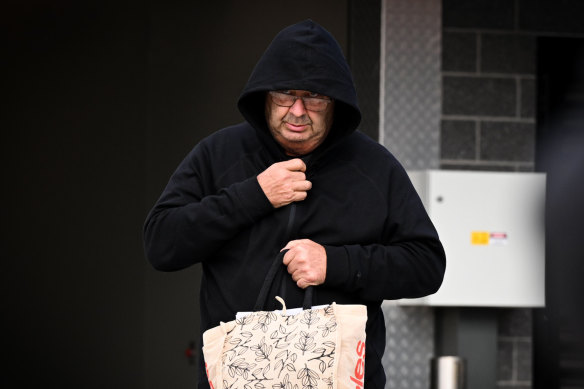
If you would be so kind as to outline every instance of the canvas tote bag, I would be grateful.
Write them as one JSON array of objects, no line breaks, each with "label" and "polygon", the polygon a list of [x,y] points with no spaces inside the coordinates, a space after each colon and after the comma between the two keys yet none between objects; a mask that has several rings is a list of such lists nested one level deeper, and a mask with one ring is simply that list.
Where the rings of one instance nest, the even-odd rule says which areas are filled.
[{"label": "canvas tote bag", "polygon": [[365,363],[365,327],[367,319],[367,311],[365,305],[342,305],[334,303],[324,306],[311,308],[312,286],[306,289],[303,309],[287,311],[284,300],[276,296],[282,305],[282,310],[272,311],[262,311],[268,292],[277,272],[282,268],[283,251],[278,256],[270,269],[259,295],[253,312],[205,331],[203,335],[203,352],[207,375],[211,389],[356,389],[363,388]]}]

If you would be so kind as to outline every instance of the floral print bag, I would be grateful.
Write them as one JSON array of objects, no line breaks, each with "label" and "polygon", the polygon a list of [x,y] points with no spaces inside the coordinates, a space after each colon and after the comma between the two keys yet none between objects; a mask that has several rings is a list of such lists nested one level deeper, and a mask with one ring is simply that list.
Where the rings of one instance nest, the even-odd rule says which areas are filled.
[{"label": "floral print bag", "polygon": [[[282,310],[272,311],[256,311],[240,316],[234,320],[210,329],[203,334],[203,352],[210,389],[320,389],[363,388],[365,363],[365,327],[367,319],[367,311],[365,305],[341,305],[334,303],[325,306],[287,311],[283,298],[275,297],[282,305]],[[271,268],[257,302],[264,298],[276,272]],[[307,298],[311,298],[311,286],[305,296],[305,307]],[[281,263],[281,255],[275,263]]]}]

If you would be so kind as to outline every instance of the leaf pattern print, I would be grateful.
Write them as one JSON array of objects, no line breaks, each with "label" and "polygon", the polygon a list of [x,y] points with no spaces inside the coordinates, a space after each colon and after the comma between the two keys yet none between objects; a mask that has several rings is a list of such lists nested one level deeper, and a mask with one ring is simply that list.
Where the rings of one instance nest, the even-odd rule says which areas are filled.
[{"label": "leaf pattern print", "polygon": [[310,326],[314,324],[320,320],[320,318],[317,313],[317,310],[308,309],[310,310],[305,310],[303,313],[303,319],[299,321],[301,321],[301,323],[308,325],[308,329],[310,329]]},{"label": "leaf pattern print", "polygon": [[231,349],[224,352],[223,359],[224,362],[226,358],[231,362],[236,356],[240,356],[246,352],[247,352],[249,348],[248,344],[251,342],[251,338],[253,337],[253,333],[248,331],[244,331],[239,334],[241,337],[228,336],[225,341],[226,344],[229,344],[235,346]]},{"label": "leaf pattern print", "polygon": [[255,330],[260,329],[264,332],[267,332],[269,324],[273,321],[275,321],[277,318],[276,314],[272,312],[258,312],[257,317],[257,324],[252,328]]},{"label": "leaf pattern print", "polygon": [[273,346],[271,345],[267,345],[265,341],[265,337],[262,337],[262,338],[259,344],[253,346],[252,345],[250,349],[255,352],[256,357],[255,360],[256,362],[260,362],[263,360],[268,360],[269,362],[269,357],[272,352],[273,348]]},{"label": "leaf pattern print", "polygon": [[226,381],[228,380],[223,380],[223,389],[232,389],[237,381],[239,380],[237,378],[235,381],[231,383],[231,385],[230,386],[228,382]]},{"label": "leaf pattern print", "polygon": [[300,336],[297,343],[293,346],[301,351],[303,356],[306,351],[308,351],[312,349],[316,346],[314,338],[317,332],[308,333],[304,331],[300,331]]},{"label": "leaf pattern print", "polygon": [[245,379],[247,379],[249,375],[251,369],[253,369],[257,364],[246,362],[244,358],[239,358],[232,363],[227,365],[228,369],[228,373],[232,378],[236,375],[241,376]]},{"label": "leaf pattern print", "polygon": [[334,309],[330,306],[322,308],[304,310],[294,315],[283,315],[272,312],[255,312],[244,318],[237,319],[233,328],[224,339],[222,358],[223,384],[222,389],[330,389],[334,388],[333,369],[336,358],[336,339],[337,323]]},{"label": "leaf pattern print", "polygon": [[299,315],[288,315],[290,316],[285,316],[285,325],[290,326],[291,326],[296,323],[299,319]]},{"label": "leaf pattern print", "polygon": [[319,370],[323,373],[328,367],[332,367],[334,363],[335,357],[335,352],[336,346],[334,342],[327,341],[322,343],[323,347],[318,348],[311,352],[319,355],[309,359],[309,361],[315,360],[319,360]]},{"label": "leaf pattern print", "polygon": [[305,363],[305,367],[301,369],[298,373],[297,378],[302,380],[301,381],[302,385],[304,389],[312,389],[316,387],[317,386],[317,382],[319,378],[318,374],[314,371],[308,368]]},{"label": "leaf pattern print", "polygon": [[323,331],[322,337],[326,337],[330,332],[334,332],[336,330],[337,324],[335,317],[331,317],[327,323],[318,326],[319,329]]},{"label": "leaf pattern print", "polygon": [[324,316],[331,317],[329,316],[334,316],[334,307],[331,305],[329,305],[324,308]]},{"label": "leaf pattern print", "polygon": [[236,319],[236,324],[240,326],[240,330],[242,330],[243,332],[243,327],[248,324],[249,324],[254,321],[252,320],[254,319],[252,315],[247,315],[249,316],[246,316]]},{"label": "leaf pattern print", "polygon": [[275,340],[274,346],[278,349],[284,349],[288,347],[290,343],[295,337],[297,335],[295,332],[297,328],[293,328],[289,330],[286,329],[286,326],[280,325],[278,330],[274,331],[270,336],[270,338]]},{"label": "leaf pattern print", "polygon": [[292,384],[289,378],[289,374],[286,374],[283,380],[282,381],[272,385],[272,389],[298,389],[298,385],[294,383],[293,387]]},{"label": "leaf pattern print", "polygon": [[253,371],[252,376],[252,378],[247,382],[249,383],[257,381],[254,385],[254,387],[258,388],[259,386],[264,387],[261,381],[269,380],[269,378],[265,375],[269,372],[270,368],[270,364],[269,363],[263,368],[259,368]]},{"label": "leaf pattern print", "polygon": [[275,371],[278,371],[278,378],[284,369],[287,369],[289,371],[296,371],[294,364],[297,358],[297,353],[292,353],[288,350],[284,350],[277,354],[276,357],[277,362],[274,368]]}]

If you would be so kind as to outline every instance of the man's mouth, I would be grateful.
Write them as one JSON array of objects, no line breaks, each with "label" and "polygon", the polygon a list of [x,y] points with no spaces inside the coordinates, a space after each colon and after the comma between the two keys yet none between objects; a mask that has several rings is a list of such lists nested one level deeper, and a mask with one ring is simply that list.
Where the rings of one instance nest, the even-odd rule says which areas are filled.
[{"label": "man's mouth", "polygon": [[287,129],[291,131],[297,132],[301,132],[305,130],[311,123],[310,121],[304,120],[300,120],[296,121],[292,120],[285,120],[284,118],[284,125],[285,123]]},{"label": "man's mouth", "polygon": [[286,127],[290,130],[296,132],[301,132],[305,130],[308,127],[309,123],[301,124],[296,124],[289,122],[285,122]]}]

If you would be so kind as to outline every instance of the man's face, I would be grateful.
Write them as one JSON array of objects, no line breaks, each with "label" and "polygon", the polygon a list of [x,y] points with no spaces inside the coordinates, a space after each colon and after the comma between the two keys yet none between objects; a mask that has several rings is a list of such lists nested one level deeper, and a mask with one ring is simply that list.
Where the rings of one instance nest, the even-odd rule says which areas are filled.
[{"label": "man's face", "polygon": [[301,90],[288,90],[267,93],[266,102],[266,119],[271,133],[274,138],[284,149],[287,154],[293,156],[300,156],[310,153],[324,141],[331,127],[333,119],[334,103],[330,98],[307,91]]}]

